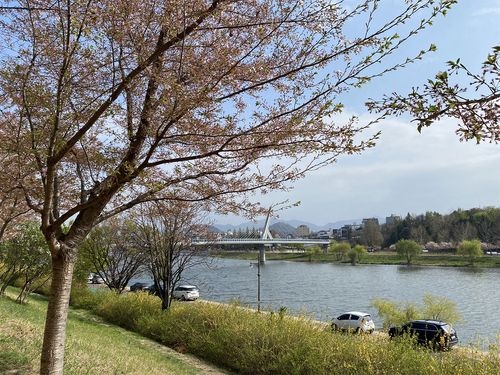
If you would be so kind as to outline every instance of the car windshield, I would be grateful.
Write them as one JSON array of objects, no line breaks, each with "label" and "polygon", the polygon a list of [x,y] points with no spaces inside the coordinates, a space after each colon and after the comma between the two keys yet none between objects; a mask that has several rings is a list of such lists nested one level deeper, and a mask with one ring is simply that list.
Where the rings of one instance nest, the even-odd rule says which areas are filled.
[{"label": "car windshield", "polygon": [[370,315],[366,315],[362,317],[364,318],[363,319],[366,321],[371,321],[372,319]]},{"label": "car windshield", "polygon": [[445,324],[441,326],[443,330],[447,333],[452,333],[455,331],[447,324]]}]

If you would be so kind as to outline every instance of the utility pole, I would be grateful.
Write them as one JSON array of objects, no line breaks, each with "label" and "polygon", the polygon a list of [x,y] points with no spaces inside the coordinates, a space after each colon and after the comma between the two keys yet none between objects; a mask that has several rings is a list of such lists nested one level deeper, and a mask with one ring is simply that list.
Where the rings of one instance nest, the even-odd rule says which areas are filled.
[{"label": "utility pole", "polygon": [[257,292],[257,307],[259,313],[260,311],[261,292],[260,290],[260,278],[261,274],[260,273],[261,259],[260,250],[258,253],[257,272],[258,285]]}]

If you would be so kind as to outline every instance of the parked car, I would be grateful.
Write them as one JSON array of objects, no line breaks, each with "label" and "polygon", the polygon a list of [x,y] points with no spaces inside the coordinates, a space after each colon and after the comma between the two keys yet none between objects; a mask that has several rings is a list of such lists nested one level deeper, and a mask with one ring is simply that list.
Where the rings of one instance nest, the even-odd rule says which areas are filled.
[{"label": "parked car", "polygon": [[375,330],[375,326],[370,314],[362,312],[355,311],[351,311],[342,314],[332,320],[332,324],[331,325],[333,330],[341,330],[350,331],[358,333],[364,332],[371,333]]},{"label": "parked car", "polygon": [[152,284],[150,285],[143,290],[150,292],[149,293],[149,294],[157,296],[160,296],[160,291],[156,288],[155,284]]},{"label": "parked car", "polygon": [[136,282],[130,286],[130,290],[131,292],[144,291],[148,289],[148,284],[146,283],[140,282]]},{"label": "parked car", "polygon": [[400,327],[391,327],[389,330],[389,335],[391,338],[406,334],[415,337],[418,343],[443,350],[447,350],[458,343],[458,337],[455,330],[448,324],[442,321],[430,320],[415,320],[407,323]]},{"label": "parked car", "polygon": [[184,300],[195,300],[199,298],[199,290],[196,286],[190,285],[180,285],[174,288],[172,296],[177,299]]},{"label": "parked car", "polygon": [[93,285],[94,284],[102,284],[104,283],[104,279],[97,274],[94,274],[91,281]]}]

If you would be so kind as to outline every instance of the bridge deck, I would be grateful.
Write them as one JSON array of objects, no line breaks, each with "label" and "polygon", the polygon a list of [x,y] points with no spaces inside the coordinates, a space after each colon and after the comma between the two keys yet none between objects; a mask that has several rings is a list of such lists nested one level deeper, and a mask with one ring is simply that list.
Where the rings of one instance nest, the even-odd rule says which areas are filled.
[{"label": "bridge deck", "polygon": [[328,239],[301,239],[303,238],[295,239],[286,239],[278,238],[268,239],[250,238],[248,239],[235,239],[213,240],[212,241],[203,239],[198,240],[194,240],[191,242],[195,245],[211,245],[252,244],[307,244],[328,245],[331,241]]}]

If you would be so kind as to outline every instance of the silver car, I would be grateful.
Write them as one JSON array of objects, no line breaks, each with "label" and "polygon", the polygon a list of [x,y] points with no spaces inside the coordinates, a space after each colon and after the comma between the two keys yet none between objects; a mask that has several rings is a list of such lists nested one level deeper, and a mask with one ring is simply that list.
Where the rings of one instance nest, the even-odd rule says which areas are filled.
[{"label": "silver car", "polygon": [[346,312],[337,317],[332,320],[332,330],[342,330],[359,333],[364,332],[371,333],[375,330],[375,326],[370,314],[362,312],[354,311],[349,311],[351,312]]},{"label": "silver car", "polygon": [[177,299],[184,300],[195,300],[199,298],[199,290],[196,286],[190,285],[180,285],[176,287],[175,286],[172,296]]}]

